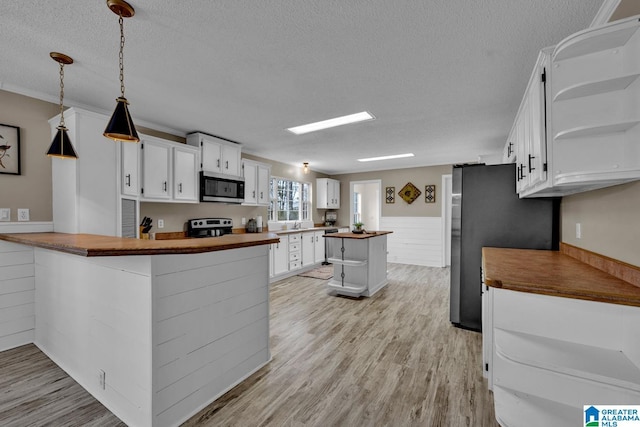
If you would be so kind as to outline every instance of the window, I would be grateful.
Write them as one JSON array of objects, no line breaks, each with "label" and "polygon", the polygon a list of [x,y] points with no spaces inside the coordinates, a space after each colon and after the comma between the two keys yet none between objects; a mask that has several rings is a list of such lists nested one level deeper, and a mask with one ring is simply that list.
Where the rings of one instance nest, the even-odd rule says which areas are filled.
[{"label": "window", "polygon": [[270,195],[271,201],[269,209],[269,219],[279,221],[292,221],[311,220],[310,194],[311,188],[309,183],[293,181],[281,178],[273,177],[270,184]]}]

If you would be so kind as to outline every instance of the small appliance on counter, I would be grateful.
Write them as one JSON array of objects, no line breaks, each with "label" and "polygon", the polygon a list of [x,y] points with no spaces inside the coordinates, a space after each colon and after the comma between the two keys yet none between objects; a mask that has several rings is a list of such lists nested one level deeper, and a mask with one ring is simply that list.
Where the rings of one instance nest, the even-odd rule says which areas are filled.
[{"label": "small appliance on counter", "polygon": [[187,236],[196,238],[207,237],[216,237],[232,233],[233,223],[232,219],[228,218],[200,218],[198,219],[192,219],[187,221]]},{"label": "small appliance on counter", "polygon": [[325,214],[325,226],[334,226],[337,221],[337,212],[333,211],[327,211]]},{"label": "small appliance on counter", "polygon": [[257,233],[258,231],[257,220],[254,218],[250,218],[247,222],[245,227],[246,233]]}]

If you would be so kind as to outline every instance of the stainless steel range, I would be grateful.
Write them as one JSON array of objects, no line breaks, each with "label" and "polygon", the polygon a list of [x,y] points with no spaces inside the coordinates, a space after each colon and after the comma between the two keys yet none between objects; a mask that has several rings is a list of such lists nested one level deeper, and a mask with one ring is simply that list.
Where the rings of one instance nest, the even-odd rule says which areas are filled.
[{"label": "stainless steel range", "polygon": [[232,233],[233,223],[232,219],[228,218],[200,218],[198,219],[192,219],[187,221],[187,233],[188,237],[193,237],[197,238],[204,237],[214,237]]}]

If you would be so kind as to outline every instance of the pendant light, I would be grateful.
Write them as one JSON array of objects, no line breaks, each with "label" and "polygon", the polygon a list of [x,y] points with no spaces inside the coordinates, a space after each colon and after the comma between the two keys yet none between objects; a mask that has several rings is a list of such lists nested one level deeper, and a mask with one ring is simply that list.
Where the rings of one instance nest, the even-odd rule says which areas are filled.
[{"label": "pendant light", "polygon": [[132,6],[123,0],[107,0],[107,5],[111,11],[119,16],[120,36],[119,65],[119,75],[121,92],[121,96],[116,99],[117,104],[113,114],[102,135],[115,141],[138,142],[139,138],[127,107],[129,103],[125,97],[123,56],[123,50],[125,41],[123,29],[123,18],[128,18],[133,16],[135,12]]},{"label": "pendant light", "polygon": [[304,162],[303,165],[303,172],[304,174],[308,174],[309,172],[309,164],[308,162]]},{"label": "pendant light", "polygon": [[63,106],[64,88],[64,66],[73,63],[73,59],[67,55],[57,52],[51,52],[50,55],[53,60],[59,63],[60,69],[60,122],[57,128],[57,132],[54,137],[47,153],[48,156],[62,158],[77,159],[78,157],[75,151],[68,135],[64,120],[64,110]]}]

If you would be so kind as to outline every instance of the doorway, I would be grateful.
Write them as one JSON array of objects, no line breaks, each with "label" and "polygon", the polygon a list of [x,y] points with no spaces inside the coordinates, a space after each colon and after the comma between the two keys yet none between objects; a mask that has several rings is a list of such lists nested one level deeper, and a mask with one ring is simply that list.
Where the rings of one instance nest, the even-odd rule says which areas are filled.
[{"label": "doorway", "polygon": [[350,217],[351,225],[356,222],[362,222],[365,229],[376,230],[380,230],[381,206],[381,180],[369,180],[365,181],[354,181],[350,182]]}]

